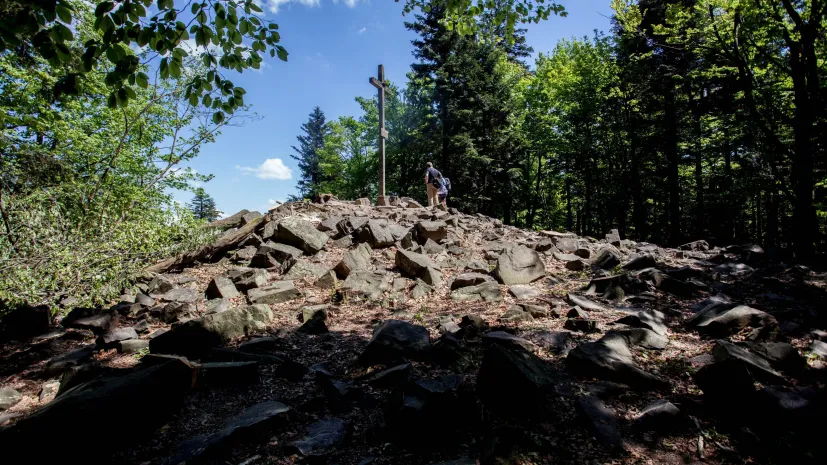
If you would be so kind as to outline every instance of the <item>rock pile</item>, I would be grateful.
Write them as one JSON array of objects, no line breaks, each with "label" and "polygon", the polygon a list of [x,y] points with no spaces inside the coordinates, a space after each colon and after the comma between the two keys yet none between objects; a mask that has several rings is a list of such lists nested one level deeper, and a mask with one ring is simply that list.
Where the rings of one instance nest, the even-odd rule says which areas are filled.
[{"label": "rock pile", "polygon": [[[426,209],[410,198],[390,198],[386,205],[372,206],[366,198],[351,203],[322,195],[317,203],[287,203],[263,215],[245,211],[210,225],[223,231],[215,245],[159,264],[111,307],[71,309],[56,325],[44,308],[23,307],[3,318],[0,334],[28,340],[20,368],[3,368],[0,391],[0,445],[5,450],[49,438],[50,447],[28,447],[33,461],[77,459],[119,463],[221,461],[248,463],[295,459],[331,463],[512,463],[523,458],[601,461],[626,453],[630,446],[663,435],[691,450],[706,423],[737,434],[745,429],[789,453],[782,443],[794,446],[799,461],[825,456],[809,424],[827,409],[820,358],[827,357],[827,333],[807,330],[817,319],[805,292],[782,296],[785,287],[820,277],[802,267],[764,266],[758,246],[718,248],[699,240],[672,250],[624,239],[617,229],[601,240],[553,231],[525,231],[481,215],[466,215],[452,209]],[[670,452],[652,446],[649,461],[661,463]],[[585,437],[602,445],[584,452],[577,442]],[[78,448],[92,431],[100,447]],[[753,458],[757,453],[747,447],[726,452]],[[37,388],[24,379],[46,379]],[[128,412],[134,416],[118,420],[115,412]]]}]

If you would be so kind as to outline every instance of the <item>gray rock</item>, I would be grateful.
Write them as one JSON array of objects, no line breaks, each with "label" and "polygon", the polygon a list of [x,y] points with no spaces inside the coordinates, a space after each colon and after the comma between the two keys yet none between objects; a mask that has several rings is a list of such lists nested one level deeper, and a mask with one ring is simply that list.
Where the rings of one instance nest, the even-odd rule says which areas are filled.
[{"label": "gray rock", "polygon": [[646,406],[635,419],[635,426],[645,431],[670,432],[675,431],[684,425],[682,421],[680,410],[672,403],[665,399],[659,399]]},{"label": "gray rock", "polygon": [[403,363],[407,360],[422,361],[427,359],[431,348],[429,332],[426,328],[397,320],[385,320],[374,329],[373,337],[359,358],[359,363],[366,367],[378,364],[391,365]]},{"label": "gray rock", "polygon": [[450,286],[451,290],[455,290],[463,287],[474,286],[488,282],[493,283],[497,282],[492,277],[486,274],[478,273],[463,273],[455,277]]},{"label": "gray rock", "polygon": [[746,349],[726,340],[717,340],[712,352],[716,362],[723,362],[733,360],[741,363],[745,365],[755,378],[765,381],[783,383],[783,377],[771,365],[767,359],[753,353]]},{"label": "gray rock", "polygon": [[625,324],[637,328],[647,328],[662,336],[666,336],[667,334],[666,316],[661,312],[657,310],[646,310],[631,314],[626,316],[618,320],[617,323]]},{"label": "gray rock", "polygon": [[100,313],[100,309],[82,308],[75,308],[61,321],[61,325],[66,328],[72,328],[86,330],[90,330],[97,334],[103,333],[117,327],[119,320],[119,315],[115,312],[106,312]]},{"label": "gray rock", "polygon": [[148,294],[164,294],[172,290],[175,286],[175,282],[165,276],[161,275],[157,275],[150,281],[148,289]]},{"label": "gray rock", "polygon": [[465,269],[477,273],[486,274],[490,271],[490,267],[485,263],[481,261],[477,260],[472,260],[466,264]]},{"label": "gray rock", "polygon": [[329,216],[318,224],[317,227],[318,230],[323,232],[332,231],[337,231],[337,225],[341,220],[341,218],[337,216]]},{"label": "gray rock", "polygon": [[603,245],[598,251],[596,256],[591,263],[593,267],[604,269],[612,269],[619,265],[621,261],[621,254],[613,245]]},{"label": "gray rock", "polygon": [[499,286],[496,282],[488,282],[478,285],[459,288],[451,292],[451,299],[458,301],[478,301],[480,300],[488,302],[501,302],[503,299]]},{"label": "gray rock", "polygon": [[403,250],[398,250],[396,254],[395,261],[396,266],[401,270],[404,275],[413,278],[421,277],[427,268],[439,269],[438,265],[425,255],[420,254]]},{"label": "gray rock", "polygon": [[178,454],[172,459],[172,463],[190,463],[225,449],[225,445],[237,443],[251,437],[257,437],[261,434],[282,426],[288,423],[290,408],[278,401],[269,401],[254,405],[246,409],[239,415],[230,419],[220,430],[212,434],[196,437],[181,444],[178,449]]},{"label": "gray rock", "polygon": [[420,244],[424,244],[429,239],[438,243],[447,238],[448,232],[448,225],[443,221],[422,221],[416,224],[416,229],[417,237]]},{"label": "gray rock", "polygon": [[380,298],[385,291],[389,288],[387,276],[383,273],[379,272],[363,271],[353,271],[341,285],[341,290],[351,296],[361,296],[373,300]]},{"label": "gray rock", "polygon": [[514,296],[518,300],[531,300],[543,294],[537,289],[528,285],[514,285],[509,288],[509,293]]},{"label": "gray rock", "polygon": [[751,273],[755,270],[753,268],[745,264],[741,263],[727,263],[716,266],[713,269],[714,272],[724,274],[746,274]]},{"label": "gray rock", "polygon": [[533,317],[530,313],[526,312],[519,305],[514,305],[504,314],[500,317],[499,321],[505,323],[519,323],[523,322],[534,321]]},{"label": "gray rock", "polygon": [[302,456],[322,457],[335,450],[335,447],[341,443],[346,438],[346,430],[344,421],[338,418],[333,417],[329,417],[311,424],[307,428],[307,435],[302,439],[293,443],[293,445]]},{"label": "gray rock", "polygon": [[540,347],[545,348],[556,354],[563,355],[563,356],[567,355],[574,346],[574,342],[570,331],[542,331],[534,335],[534,342]]},{"label": "gray rock", "polygon": [[586,310],[593,311],[607,311],[607,308],[591,300],[584,297],[569,293],[567,296],[567,299],[570,304],[574,306],[578,306]]},{"label": "gray rock", "polygon": [[196,289],[185,287],[178,287],[162,295],[161,298],[163,300],[182,303],[192,303],[197,301],[204,297],[204,295]]},{"label": "gray rock", "polygon": [[570,237],[553,237],[551,238],[555,245],[557,249],[564,253],[572,253],[581,247],[580,246],[579,242],[576,238]]},{"label": "gray rock", "polygon": [[630,261],[623,265],[622,269],[631,270],[638,270],[657,266],[657,262],[656,258],[653,254],[649,253],[643,253],[635,256]]},{"label": "gray rock", "polygon": [[283,220],[279,222],[277,236],[279,241],[296,247],[311,255],[320,251],[325,245],[329,239],[328,235],[314,228],[312,224],[306,221],[292,218]]},{"label": "gray rock", "polygon": [[581,259],[582,258],[578,256],[573,254],[560,253],[556,252],[552,254],[555,259],[559,261],[568,262],[577,261]]},{"label": "gray rock", "polygon": [[282,278],[286,280],[291,280],[305,278],[317,278],[324,274],[327,270],[327,268],[319,264],[309,262],[305,260],[298,260],[296,264],[292,266],[288,272]]},{"label": "gray rock", "polygon": [[3,387],[5,388],[0,388],[0,411],[6,410],[12,407],[18,403],[22,400],[22,394],[14,389],[7,387]]},{"label": "gray rock", "polygon": [[286,244],[269,242],[260,246],[250,262],[250,266],[256,268],[276,268],[278,272],[283,273],[287,272],[303,254],[301,250],[295,247]]},{"label": "gray rock", "polygon": [[585,247],[581,247],[576,250],[572,253],[577,256],[583,259],[587,259],[591,258],[592,253],[590,249]]},{"label": "gray rock", "polygon": [[430,286],[436,287],[440,287],[442,284],[442,273],[435,268],[431,267],[427,267],[420,275],[420,279]]},{"label": "gray rock", "polygon": [[[191,388],[194,374],[192,367],[180,360],[172,360],[167,363],[142,369],[120,376],[96,379],[76,386],[64,392],[47,405],[8,428],[0,431],[0,449],[5,450],[14,450],[22,444],[41,444],[43,437],[49,437],[49,447],[34,447],[26,451],[27,459],[35,463],[54,463],[62,459],[70,463],[105,463],[112,452],[128,449],[169,421],[180,410],[186,395]],[[101,419],[110,417],[113,413],[126,411],[141,413],[115,427],[100,428]],[[90,431],[96,431],[94,437],[102,443],[92,447],[76,447],[88,440]]]},{"label": "gray rock", "polygon": [[619,449],[623,447],[623,441],[619,429],[617,419],[613,411],[606,406],[602,400],[595,396],[581,396],[578,401],[578,410],[586,420],[593,433],[600,443],[609,448]]},{"label": "gray rock", "polygon": [[252,289],[248,292],[248,297],[253,304],[274,304],[284,302],[298,298],[302,295],[300,291],[296,289],[292,281],[277,281],[264,287]]},{"label": "gray rock", "polygon": [[122,340],[117,343],[117,349],[119,353],[124,353],[126,354],[135,353],[148,348],[149,346],[149,340],[135,339],[131,339],[127,340]]},{"label": "gray rock", "polygon": [[411,289],[411,297],[415,299],[420,299],[425,297],[434,292],[435,290],[433,287],[425,283],[423,280],[417,279],[415,286]]},{"label": "gray rock", "polygon": [[647,328],[632,328],[628,329],[622,329],[610,331],[606,335],[618,334],[626,338],[631,345],[636,345],[642,348],[660,350],[665,349],[668,343],[668,338],[664,335],[659,334]]},{"label": "gray rock", "polygon": [[352,271],[360,271],[369,270],[371,265],[371,250],[369,246],[365,244],[359,244],[355,249],[345,252],[343,259],[333,268],[337,275],[337,276],[343,279],[348,277]]},{"label": "gray rock", "polygon": [[303,325],[296,331],[308,334],[323,334],[328,332],[327,322],[328,320],[328,309],[326,304],[311,306],[302,308],[302,317]]},{"label": "gray rock", "polygon": [[258,288],[265,286],[269,280],[271,274],[265,270],[259,269],[249,269],[251,270],[239,274],[234,280],[237,289],[243,292],[247,292],[251,289]]},{"label": "gray rock", "polygon": [[689,327],[697,330],[700,334],[711,337],[725,337],[736,333],[746,327],[760,328],[770,333],[777,331],[778,321],[771,315],[748,306],[729,303],[712,305],[697,313],[686,322]]},{"label": "gray rock", "polygon": [[38,395],[38,399],[41,404],[46,403],[54,399],[56,396],[60,387],[60,382],[58,379],[54,379],[45,382],[42,386],[40,391]]},{"label": "gray rock", "polygon": [[508,347],[515,347],[523,349],[530,352],[533,352],[537,350],[537,346],[533,343],[525,339],[503,331],[493,331],[482,335],[482,343],[487,347],[493,344],[499,344]]},{"label": "gray rock", "polygon": [[566,359],[566,365],[569,371],[579,375],[626,384],[633,388],[642,390],[661,389],[666,389],[670,386],[666,381],[643,370],[635,364],[626,338],[615,335],[608,335],[595,342],[590,342],[582,344],[570,351]]},{"label": "gray rock", "polygon": [[393,388],[405,384],[410,379],[412,372],[412,367],[410,363],[405,363],[388,369],[370,374],[366,380],[368,383],[377,388]]},{"label": "gray rock", "polygon": [[169,331],[151,339],[150,344],[150,351],[154,353],[183,355],[198,358],[211,348],[220,346],[235,338],[249,334],[256,331],[263,331],[273,318],[273,314],[268,306],[260,304],[233,308],[224,312],[208,315],[201,318],[191,320],[173,327]]},{"label": "gray rock", "polygon": [[118,342],[130,339],[137,339],[139,334],[131,327],[121,327],[123,328],[118,328],[105,333],[97,338],[96,343],[99,348],[105,348]]},{"label": "gray rock", "polygon": [[348,235],[332,241],[332,244],[336,247],[340,248],[347,249],[351,247],[353,243],[353,241],[352,237]]},{"label": "gray rock", "polygon": [[500,282],[507,285],[518,284],[527,284],[545,276],[545,267],[537,252],[524,246],[511,246],[498,257],[496,267],[491,274]]},{"label": "gray rock", "polygon": [[568,261],[565,266],[567,270],[572,271],[582,271],[587,268],[587,264],[584,260],[580,259],[575,259],[577,260]]},{"label": "gray rock", "polygon": [[227,277],[217,276],[209,283],[206,292],[207,299],[224,298],[233,298],[241,295],[238,291],[234,283]]},{"label": "gray rock", "polygon": [[546,396],[554,391],[561,380],[546,361],[523,349],[499,344],[491,344],[486,350],[479,371],[476,387],[481,400],[486,407],[512,417],[529,417],[542,416]]},{"label": "gray rock", "polygon": [[430,255],[435,255],[443,252],[447,249],[430,239],[427,239],[425,243],[422,247],[424,253]]},{"label": "gray rock", "polygon": [[340,235],[345,236],[349,236],[368,222],[370,218],[364,217],[353,216],[342,220],[337,224],[337,229]]},{"label": "gray rock", "polygon": [[314,284],[317,287],[324,289],[332,289],[337,286],[338,280],[336,274],[333,270],[328,270],[317,279]]},{"label": "gray rock", "polygon": [[394,238],[391,232],[382,224],[375,220],[370,220],[354,234],[359,242],[371,244],[369,245],[375,249],[380,248],[386,248],[394,244]]},{"label": "gray rock", "polygon": [[704,251],[709,250],[709,245],[706,241],[702,240],[698,240],[679,246],[679,249],[683,250],[694,251]]}]

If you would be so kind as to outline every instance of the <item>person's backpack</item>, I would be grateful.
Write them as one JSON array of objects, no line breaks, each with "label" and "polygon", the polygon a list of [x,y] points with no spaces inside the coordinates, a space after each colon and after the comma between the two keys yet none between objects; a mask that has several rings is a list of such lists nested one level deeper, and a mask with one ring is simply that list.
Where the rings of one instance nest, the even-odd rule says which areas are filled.
[{"label": "person's backpack", "polygon": [[441,174],[438,170],[434,169],[432,170],[434,171],[429,171],[430,181],[430,182],[434,187],[438,189],[441,187],[441,183],[440,178]]},{"label": "person's backpack", "polygon": [[442,179],[444,180],[444,184],[446,188],[446,189],[449,193],[451,190],[451,183],[449,178],[445,177]]}]

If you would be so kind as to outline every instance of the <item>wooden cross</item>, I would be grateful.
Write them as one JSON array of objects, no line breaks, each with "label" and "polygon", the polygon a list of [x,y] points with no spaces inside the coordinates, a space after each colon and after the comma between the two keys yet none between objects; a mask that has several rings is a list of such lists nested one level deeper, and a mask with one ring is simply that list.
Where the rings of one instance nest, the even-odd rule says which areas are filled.
[{"label": "wooden cross", "polygon": [[381,63],[378,67],[378,78],[369,77],[369,82],[378,89],[378,102],[379,136],[378,144],[379,146],[379,189],[377,205],[386,205],[385,196],[385,140],[388,136],[388,132],[385,128],[384,113],[384,96],[386,85],[384,78],[384,67]]}]

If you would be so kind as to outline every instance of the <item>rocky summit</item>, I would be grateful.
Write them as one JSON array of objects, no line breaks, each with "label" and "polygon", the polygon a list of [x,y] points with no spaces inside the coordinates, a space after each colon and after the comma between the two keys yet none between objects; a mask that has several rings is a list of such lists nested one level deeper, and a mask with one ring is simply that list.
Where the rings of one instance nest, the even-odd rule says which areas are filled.
[{"label": "rocky summit", "polygon": [[319,201],[286,203],[261,216],[244,212],[210,225],[220,231],[215,244],[154,265],[116,301],[97,308],[66,308],[54,319],[45,307],[21,307],[2,317],[0,331],[5,341],[0,351],[0,452],[31,462],[146,464],[210,463],[255,464],[319,463],[356,465],[674,463],[827,463],[821,425],[827,413],[827,322],[823,311],[825,275],[799,265],[771,262],[757,246],[695,241],[675,249],[634,242],[612,228],[602,240],[566,232],[520,230],[495,219],[444,208],[426,209],[411,199],[391,197],[380,207],[365,199],[344,202],[327,195]]}]

